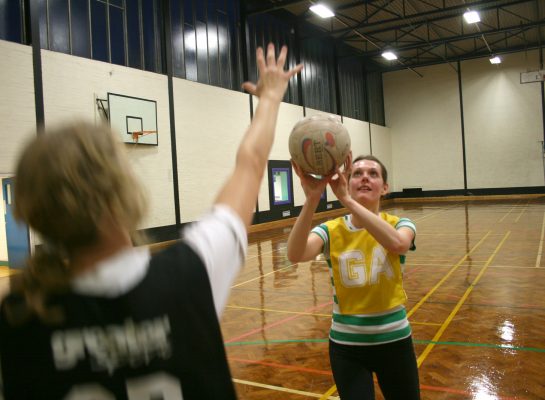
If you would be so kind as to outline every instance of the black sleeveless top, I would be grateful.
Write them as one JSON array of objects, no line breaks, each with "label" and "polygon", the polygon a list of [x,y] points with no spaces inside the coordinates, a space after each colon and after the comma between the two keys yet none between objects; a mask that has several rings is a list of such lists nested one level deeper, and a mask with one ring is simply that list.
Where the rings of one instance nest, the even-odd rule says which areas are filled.
[{"label": "black sleeveless top", "polygon": [[144,399],[184,400],[199,399],[235,399],[236,395],[231,378],[207,272],[200,258],[185,243],[181,242],[153,256],[146,274],[140,283],[126,293],[114,298],[96,297],[70,293],[52,298],[50,304],[59,305],[65,312],[65,322],[59,326],[47,326],[36,318],[21,326],[10,326],[5,319],[5,304],[22,300],[15,295],[9,295],[2,305],[0,316],[0,356],[5,399],[124,399],[131,400]]}]

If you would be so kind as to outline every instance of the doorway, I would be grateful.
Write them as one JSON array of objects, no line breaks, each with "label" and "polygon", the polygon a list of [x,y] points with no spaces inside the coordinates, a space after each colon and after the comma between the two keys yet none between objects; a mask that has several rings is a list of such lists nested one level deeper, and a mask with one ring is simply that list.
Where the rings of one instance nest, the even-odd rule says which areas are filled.
[{"label": "doorway", "polygon": [[0,245],[0,265],[8,266],[12,269],[19,269],[23,267],[30,253],[30,242],[28,226],[15,220],[13,212],[14,204],[14,193],[13,178],[2,178],[2,188],[4,224],[5,238]]}]

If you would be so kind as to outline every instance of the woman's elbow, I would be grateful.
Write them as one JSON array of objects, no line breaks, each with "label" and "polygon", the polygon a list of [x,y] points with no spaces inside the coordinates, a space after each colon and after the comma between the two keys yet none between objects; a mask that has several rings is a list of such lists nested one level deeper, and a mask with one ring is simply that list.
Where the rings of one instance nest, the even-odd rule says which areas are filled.
[{"label": "woman's elbow", "polygon": [[398,241],[400,242],[392,243],[387,249],[388,251],[392,253],[401,255],[407,253],[411,247],[411,243],[407,243],[403,241]]},{"label": "woman's elbow", "polygon": [[289,262],[292,263],[297,263],[302,261],[302,255],[298,253],[293,252],[288,249],[287,256]]}]

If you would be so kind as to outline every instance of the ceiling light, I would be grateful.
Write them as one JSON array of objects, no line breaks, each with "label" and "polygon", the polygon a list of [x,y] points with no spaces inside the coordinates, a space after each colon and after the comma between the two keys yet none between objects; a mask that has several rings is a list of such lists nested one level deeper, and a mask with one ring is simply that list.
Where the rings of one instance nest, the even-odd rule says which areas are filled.
[{"label": "ceiling light", "polygon": [[501,62],[501,58],[499,56],[495,56],[490,58],[490,63],[493,64],[500,64]]},{"label": "ceiling light", "polygon": [[468,11],[463,14],[463,16],[464,18],[467,23],[475,23],[480,22],[480,17],[478,12],[476,11]]},{"label": "ceiling light", "polygon": [[397,55],[390,51],[386,51],[382,53],[382,57],[383,57],[388,60],[395,60],[397,59]]},{"label": "ceiling light", "polygon": [[322,4],[318,4],[310,6],[310,10],[322,18],[329,18],[334,16],[335,15],[331,9],[326,6]]}]

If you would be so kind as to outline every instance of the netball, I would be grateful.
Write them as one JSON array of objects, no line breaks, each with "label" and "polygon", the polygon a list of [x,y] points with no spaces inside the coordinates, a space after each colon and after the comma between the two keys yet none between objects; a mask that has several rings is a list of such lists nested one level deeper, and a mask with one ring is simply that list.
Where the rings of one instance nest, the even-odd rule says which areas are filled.
[{"label": "netball", "polygon": [[337,165],[339,166],[343,164],[350,151],[351,145],[350,137],[347,130],[335,116],[319,114],[304,118],[295,125],[290,134],[289,139],[289,151],[292,159],[304,172],[322,176],[332,173]]}]

